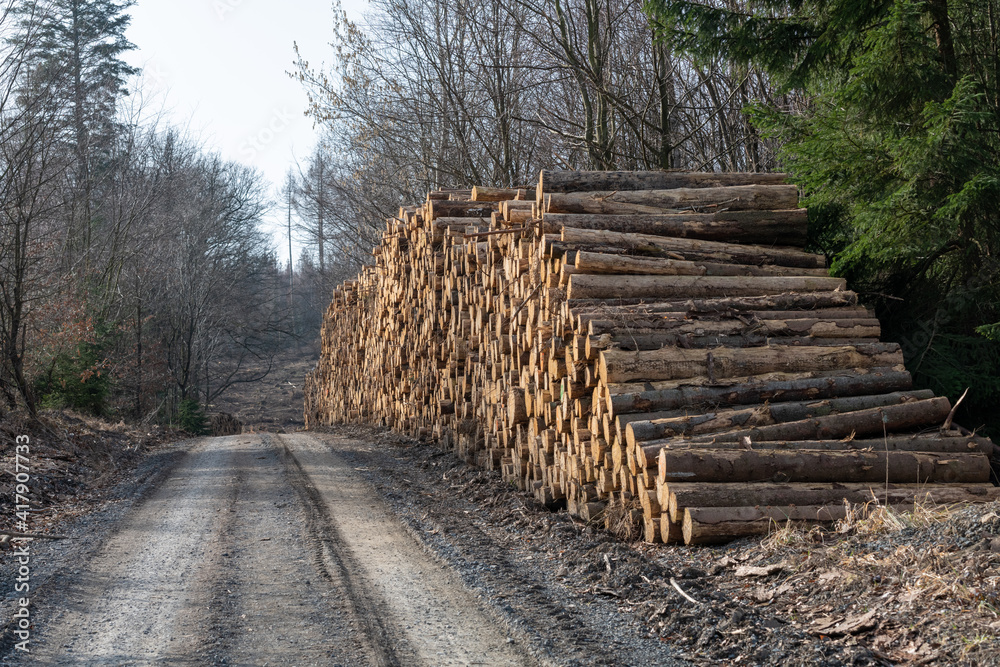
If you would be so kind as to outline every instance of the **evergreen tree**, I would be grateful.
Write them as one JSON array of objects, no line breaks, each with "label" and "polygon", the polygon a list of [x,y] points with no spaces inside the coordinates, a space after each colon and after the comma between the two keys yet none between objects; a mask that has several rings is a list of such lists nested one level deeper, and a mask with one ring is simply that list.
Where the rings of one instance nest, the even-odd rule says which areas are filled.
[{"label": "evergreen tree", "polygon": [[739,4],[660,0],[647,0],[646,8],[658,26],[660,37],[673,47],[703,57],[725,57],[764,68],[790,89],[804,93],[810,102],[806,113],[790,114],[778,109],[756,108],[755,120],[768,135],[782,139],[784,165],[804,191],[810,210],[814,244],[833,258],[833,267],[878,308],[888,337],[899,341],[918,382],[954,399],[969,385],[971,389],[965,420],[974,426],[988,421],[993,429],[1000,427],[995,407],[1000,397],[1000,346],[997,342],[1000,316],[1000,110],[1000,2],[994,0],[753,0]]},{"label": "evergreen tree", "polygon": [[35,1],[21,2],[18,11],[22,18],[22,34],[33,33],[33,40],[27,61],[35,72],[30,80],[32,86],[45,86],[56,91],[63,124],[68,134],[74,169],[73,187],[70,196],[70,247],[77,246],[88,258],[94,221],[95,190],[106,162],[109,147],[117,130],[115,120],[117,102],[127,93],[126,82],[137,70],[122,60],[123,53],[135,48],[124,36],[131,19],[126,12],[135,2],[131,0],[52,0],[41,2]]}]

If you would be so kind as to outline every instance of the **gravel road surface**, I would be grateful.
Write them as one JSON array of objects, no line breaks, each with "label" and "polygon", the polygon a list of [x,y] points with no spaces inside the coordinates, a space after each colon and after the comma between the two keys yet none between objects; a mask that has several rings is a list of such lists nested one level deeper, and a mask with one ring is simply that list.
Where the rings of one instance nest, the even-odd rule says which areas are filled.
[{"label": "gravel road surface", "polygon": [[10,650],[3,662],[50,665],[539,665],[535,652],[482,604],[456,573],[417,540],[365,479],[365,473],[326,443],[310,435],[254,434],[199,440],[140,502],[117,518],[98,548],[67,548],[46,553],[54,572],[35,589],[34,625],[30,656]]}]

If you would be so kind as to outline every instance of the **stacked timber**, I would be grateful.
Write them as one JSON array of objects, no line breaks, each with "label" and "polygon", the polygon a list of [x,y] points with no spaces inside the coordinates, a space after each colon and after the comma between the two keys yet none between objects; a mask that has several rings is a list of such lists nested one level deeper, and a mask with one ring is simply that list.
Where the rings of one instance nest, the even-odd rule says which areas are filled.
[{"label": "stacked timber", "polygon": [[847,503],[951,503],[998,498],[990,481],[993,444],[952,424],[950,401],[913,388],[898,345],[880,342],[880,323],[841,279],[829,276],[823,257],[803,251],[808,223],[795,189],[779,174],[543,171],[536,187],[432,192],[422,205],[402,208],[388,223],[372,266],[336,290],[323,324],[321,360],[306,382],[306,424],[375,423],[440,443],[471,463],[495,470],[551,507],[561,506],[589,520],[598,517],[610,504],[637,508],[647,541],[712,543],[763,532],[784,521],[831,522],[844,517]]}]

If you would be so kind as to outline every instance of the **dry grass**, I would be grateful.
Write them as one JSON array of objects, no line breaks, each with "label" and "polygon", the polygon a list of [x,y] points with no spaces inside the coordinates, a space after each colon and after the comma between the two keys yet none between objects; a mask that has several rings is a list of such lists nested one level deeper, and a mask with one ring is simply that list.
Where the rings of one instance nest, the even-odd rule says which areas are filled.
[{"label": "dry grass", "polygon": [[[1000,505],[939,505],[926,499],[904,506],[888,506],[875,500],[846,508],[846,516],[838,522],[818,526],[777,522],[758,548],[748,547],[752,556],[736,562],[755,565],[781,562],[786,582],[761,585],[760,600],[794,617],[800,616],[810,623],[842,615],[847,621],[871,612],[871,627],[845,633],[848,642],[857,637],[900,664],[940,664],[993,665],[1000,647]],[[746,583],[740,579],[738,592],[745,595]]]},{"label": "dry grass", "polygon": [[925,528],[945,521],[958,509],[965,505],[938,505],[929,501],[917,501],[911,506],[888,506],[873,500],[867,503],[848,506],[846,517],[837,522],[835,529],[837,533],[873,536],[890,534],[909,528]]},{"label": "dry grass", "polygon": [[634,499],[628,502],[624,502],[612,499],[604,510],[604,521],[605,529],[621,540],[629,542],[639,539],[643,533],[643,528],[641,524],[642,511],[638,501]]},{"label": "dry grass", "polygon": [[761,547],[767,552],[771,552],[791,548],[805,548],[824,541],[825,529],[819,525],[810,525],[806,523],[788,521],[783,524],[772,521],[768,534],[761,542]]},{"label": "dry grass", "polygon": [[768,551],[789,548],[800,548],[839,539],[849,535],[857,535],[871,537],[887,536],[909,528],[924,528],[946,521],[956,511],[965,505],[939,505],[929,501],[917,501],[911,506],[889,506],[881,504],[876,498],[866,503],[846,506],[846,516],[828,527],[806,522],[772,522],[767,537],[761,541],[761,547]]}]

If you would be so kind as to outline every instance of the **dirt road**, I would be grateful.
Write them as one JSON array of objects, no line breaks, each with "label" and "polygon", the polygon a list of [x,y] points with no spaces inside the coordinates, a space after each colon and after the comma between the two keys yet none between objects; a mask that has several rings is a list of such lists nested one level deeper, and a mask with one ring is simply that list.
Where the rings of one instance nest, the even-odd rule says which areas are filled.
[{"label": "dirt road", "polygon": [[[770,538],[708,549],[628,542],[560,511],[553,513],[525,493],[502,483],[498,474],[471,467],[450,453],[378,428],[342,427],[318,434],[267,434],[167,443],[146,452],[82,512],[49,528],[70,538],[31,544],[31,654],[14,648],[19,562],[10,549],[0,557],[0,664],[35,665],[552,665],[580,667],[710,664],[748,664],[787,667],[924,664],[938,657],[949,664],[994,664],[997,655],[995,597],[986,597],[997,580],[1000,510],[996,505],[965,509],[925,528],[841,537],[778,533]],[[964,598],[943,598],[941,582],[977,581]],[[89,474],[108,474],[91,464]]]},{"label": "dirt road", "polygon": [[229,664],[238,665],[537,665],[521,641],[511,636],[452,570],[428,554],[387,507],[353,464],[314,436],[257,434],[204,440],[191,449],[166,479],[122,520],[120,525],[85,564],[77,563],[67,586],[43,592],[34,614],[38,624],[29,663],[53,665]]}]

